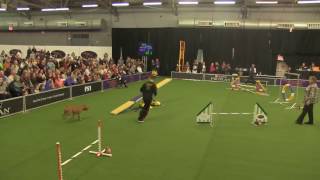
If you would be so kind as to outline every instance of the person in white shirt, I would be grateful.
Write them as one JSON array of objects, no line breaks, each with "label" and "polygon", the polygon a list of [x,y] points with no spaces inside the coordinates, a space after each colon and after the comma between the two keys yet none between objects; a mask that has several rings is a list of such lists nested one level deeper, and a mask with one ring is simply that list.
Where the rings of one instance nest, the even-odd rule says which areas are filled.
[{"label": "person in white shirt", "polygon": [[138,64],[137,69],[138,73],[142,73],[143,72],[141,66],[139,65]]}]

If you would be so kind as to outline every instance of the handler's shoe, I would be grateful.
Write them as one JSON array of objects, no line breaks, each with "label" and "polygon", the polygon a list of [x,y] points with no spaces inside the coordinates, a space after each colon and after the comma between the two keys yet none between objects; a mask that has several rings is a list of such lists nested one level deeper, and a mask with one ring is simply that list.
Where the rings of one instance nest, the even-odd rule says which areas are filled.
[{"label": "handler's shoe", "polygon": [[313,123],[311,122],[306,122],[303,124],[309,125],[313,125]]},{"label": "handler's shoe", "polygon": [[140,118],[139,116],[138,121],[139,123],[143,123],[144,122],[144,118]]}]

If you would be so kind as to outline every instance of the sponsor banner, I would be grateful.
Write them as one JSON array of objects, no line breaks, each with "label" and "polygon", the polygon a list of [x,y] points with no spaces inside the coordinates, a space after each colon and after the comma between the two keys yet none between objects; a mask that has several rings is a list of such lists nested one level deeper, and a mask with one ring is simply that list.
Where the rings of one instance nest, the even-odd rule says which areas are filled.
[{"label": "sponsor banner", "polygon": [[149,78],[150,77],[152,73],[150,72],[145,72],[147,73],[142,73],[141,76],[140,80],[144,80]]},{"label": "sponsor banner", "polygon": [[0,118],[8,116],[12,114],[18,113],[19,112],[23,112],[24,109],[23,104],[23,97],[19,97],[17,98],[10,99],[8,100],[0,101]]},{"label": "sponsor banner", "polygon": [[94,92],[103,90],[101,88],[101,83],[100,81],[98,82],[94,82],[81,85],[77,85],[72,87],[72,97],[80,96],[86,94],[88,94]]},{"label": "sponsor banner", "polygon": [[118,81],[116,80],[107,80],[103,81],[103,88],[106,89],[117,87],[118,83]]},{"label": "sponsor banner", "polygon": [[45,105],[59,101],[70,98],[70,89],[68,88],[64,88],[60,89],[57,89],[49,91],[43,92],[36,94],[25,96],[26,104],[26,108],[27,110]]},{"label": "sponsor banner", "polygon": [[[301,80],[300,86],[303,87],[307,87],[309,85],[309,81],[307,80]],[[317,81],[317,84],[319,88],[320,86],[320,81]]]},{"label": "sponsor banner", "polygon": [[223,74],[205,74],[205,80],[214,81],[226,81],[227,79],[227,77]]},{"label": "sponsor banner", "polygon": [[204,76],[203,74],[198,74],[188,73],[172,72],[172,78],[183,79],[190,79],[199,80],[203,80]]},{"label": "sponsor banner", "polygon": [[290,85],[295,86],[300,86],[305,87],[309,84],[307,82],[303,82],[306,80],[292,79],[277,79],[276,81],[276,85],[281,85],[281,86],[289,83]]},{"label": "sponsor banner", "polygon": [[127,83],[138,81],[140,80],[140,74],[133,74],[135,75],[130,75],[122,77],[125,79]]},{"label": "sponsor banner", "polygon": [[[276,85],[284,85],[288,83],[292,85],[292,86],[296,86],[299,85],[299,87],[307,87],[309,85],[309,81],[307,80],[290,79],[276,79]],[[317,81],[318,87],[320,87],[320,81]],[[299,82],[300,80],[300,84]]]}]

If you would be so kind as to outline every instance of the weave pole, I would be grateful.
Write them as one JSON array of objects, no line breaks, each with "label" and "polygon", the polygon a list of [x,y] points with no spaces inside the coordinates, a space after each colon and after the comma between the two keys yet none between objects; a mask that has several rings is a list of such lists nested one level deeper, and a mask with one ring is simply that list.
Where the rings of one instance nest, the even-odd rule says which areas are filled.
[{"label": "weave pole", "polygon": [[100,119],[98,122],[98,132],[97,130],[98,134],[97,133],[98,141],[98,151],[101,152],[102,146],[102,136],[101,132],[102,126],[102,122]]},{"label": "weave pole", "polygon": [[62,164],[62,159],[61,150],[61,146],[59,142],[56,143],[57,160],[57,164],[58,176],[58,180],[63,180]]},{"label": "weave pole", "polygon": [[89,151],[89,153],[94,154],[98,157],[103,156],[105,156],[112,157],[111,148],[108,148],[108,153],[107,151],[106,153],[107,149],[102,149],[102,122],[100,119],[98,122],[98,131],[97,129],[98,135],[97,133],[98,140],[97,138],[98,144],[98,151]]}]

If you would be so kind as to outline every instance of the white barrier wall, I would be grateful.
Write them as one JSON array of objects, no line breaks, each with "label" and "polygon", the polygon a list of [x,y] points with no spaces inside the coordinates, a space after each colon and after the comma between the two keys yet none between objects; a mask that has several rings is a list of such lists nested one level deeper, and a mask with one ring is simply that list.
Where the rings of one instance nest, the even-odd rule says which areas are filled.
[{"label": "white barrier wall", "polygon": [[[76,56],[80,56],[82,52],[87,51],[91,51],[96,52],[99,58],[103,58],[105,53],[107,53],[109,57],[112,57],[112,47],[110,46],[65,46],[48,46],[38,45],[40,46],[35,45],[35,47],[37,50],[44,49],[49,51],[60,50],[64,51],[66,54],[70,54],[73,52],[74,52]],[[26,57],[28,48],[31,47],[32,49],[33,45],[28,46],[26,45],[0,45],[0,53],[1,53],[3,49],[6,53],[9,53],[10,50],[15,49],[20,49],[22,52],[22,56],[23,58]]]}]

